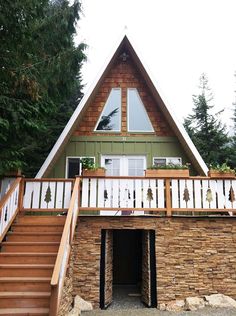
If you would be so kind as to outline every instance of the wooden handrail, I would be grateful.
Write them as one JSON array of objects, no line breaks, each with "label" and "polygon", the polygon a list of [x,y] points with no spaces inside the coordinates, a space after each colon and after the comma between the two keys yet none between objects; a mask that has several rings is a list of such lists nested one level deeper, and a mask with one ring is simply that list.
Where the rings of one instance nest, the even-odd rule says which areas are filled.
[{"label": "wooden handrail", "polygon": [[[58,253],[55,264],[51,280],[51,286],[52,294],[51,292],[50,312],[50,316],[57,316],[58,310],[60,303],[61,294],[63,286],[67,268],[71,248],[71,244],[73,240],[74,233],[76,225],[76,220],[77,219],[79,205],[78,202],[80,178],[76,178],[70,202],[65,224],[63,231]],[[60,285],[60,275],[63,278]],[[77,206],[75,204],[77,198]],[[74,221],[73,220],[74,217],[77,217]],[[62,270],[64,266],[64,271]],[[73,221],[75,224],[73,225]]]},{"label": "wooden handrail", "polygon": [[191,180],[222,180],[226,179],[235,180],[236,178],[236,177],[228,177],[214,178],[207,176],[195,176],[181,177],[181,178],[177,176],[164,176],[166,177],[160,176],[153,177],[149,176],[103,176],[105,177],[97,176],[81,176],[81,179],[87,178],[91,178],[91,179],[95,178],[104,179],[134,179],[132,180],[140,179],[144,180],[145,179],[172,179]]},{"label": "wooden handrail", "polygon": [[74,182],[74,178],[67,178],[69,179],[61,178],[27,178],[26,181],[29,182]]}]

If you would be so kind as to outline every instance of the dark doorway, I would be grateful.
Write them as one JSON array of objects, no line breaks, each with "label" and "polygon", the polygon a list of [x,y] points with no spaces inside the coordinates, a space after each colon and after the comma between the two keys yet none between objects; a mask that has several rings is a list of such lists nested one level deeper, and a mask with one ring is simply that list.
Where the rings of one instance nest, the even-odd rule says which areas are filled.
[{"label": "dark doorway", "polygon": [[113,233],[113,304],[111,305],[111,309],[128,308],[144,308],[141,298],[142,286],[142,230],[114,230]]},{"label": "dark doorway", "polygon": [[135,285],[139,286],[141,282],[142,276],[142,230],[114,230],[113,233],[113,285]]},{"label": "dark doorway", "polygon": [[100,274],[100,308],[107,308],[109,305],[111,309],[134,308],[152,307],[157,307],[156,278],[156,264],[155,241],[155,230],[148,230],[122,229],[120,230],[102,230],[101,237],[101,251]]}]

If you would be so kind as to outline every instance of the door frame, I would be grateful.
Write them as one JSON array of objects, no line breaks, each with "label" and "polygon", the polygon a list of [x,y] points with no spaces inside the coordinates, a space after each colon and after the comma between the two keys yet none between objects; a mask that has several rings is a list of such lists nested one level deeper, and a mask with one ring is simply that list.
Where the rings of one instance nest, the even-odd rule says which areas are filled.
[{"label": "door frame", "polygon": [[107,230],[103,229],[101,231],[101,246],[100,265],[100,307],[101,309],[105,309],[105,274],[106,264],[105,260],[106,256],[106,231]]},{"label": "door frame", "polygon": [[150,244],[149,242],[150,252],[150,298],[151,306],[149,307],[156,308],[157,306],[157,287],[156,272],[157,274],[156,268],[156,260],[155,241],[155,230],[149,230],[149,236]]}]

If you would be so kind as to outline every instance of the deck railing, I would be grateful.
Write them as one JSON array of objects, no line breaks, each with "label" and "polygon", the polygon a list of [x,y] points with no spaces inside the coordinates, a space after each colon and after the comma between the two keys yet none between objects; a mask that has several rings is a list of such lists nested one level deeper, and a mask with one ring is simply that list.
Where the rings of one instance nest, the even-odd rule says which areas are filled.
[{"label": "deck railing", "polygon": [[83,178],[82,183],[82,193],[80,211],[97,211],[101,215],[129,215],[132,211],[133,215],[152,214],[165,211],[169,217],[173,212],[230,212],[233,214],[236,210],[236,179],[214,179],[206,177],[193,177],[177,179],[178,178],[167,178],[163,179],[138,177],[134,178],[128,177],[112,177],[98,178],[93,177],[89,178]]},{"label": "deck railing", "polygon": [[4,178],[0,178],[0,201],[8,191],[10,189],[11,185],[16,179],[16,177],[2,177]]},{"label": "deck railing", "polygon": [[55,179],[25,179],[24,181],[25,185],[25,189],[23,203],[23,208],[26,210],[32,210],[36,209],[49,210],[55,209],[62,210],[68,210],[71,198],[71,194],[73,185],[73,179]]},{"label": "deck railing", "polygon": [[11,186],[8,191],[1,200],[0,203],[0,242],[2,241],[5,235],[10,227],[16,216],[21,206],[22,196],[23,187],[22,186],[22,178],[18,177],[11,185]]},{"label": "deck railing", "polygon": [[50,316],[57,316],[60,304],[64,282],[68,265],[69,258],[76,225],[79,207],[80,178],[77,178],[74,187],[70,202],[65,224],[63,232],[55,265],[51,281],[51,291],[50,312]]}]

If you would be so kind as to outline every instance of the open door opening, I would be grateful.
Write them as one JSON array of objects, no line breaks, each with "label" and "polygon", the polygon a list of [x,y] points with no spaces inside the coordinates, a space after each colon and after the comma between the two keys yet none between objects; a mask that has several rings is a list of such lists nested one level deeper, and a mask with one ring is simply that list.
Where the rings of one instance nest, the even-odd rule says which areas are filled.
[{"label": "open door opening", "polygon": [[113,230],[113,299],[114,305],[123,304],[127,304],[131,308],[133,304],[142,306],[141,300],[142,280],[142,230]]},{"label": "open door opening", "polygon": [[117,230],[102,230],[101,241],[100,298],[100,308],[107,308],[111,303],[111,308],[115,309],[124,308],[143,308],[144,306],[153,307],[157,307],[156,290],[156,269],[155,246],[155,231],[147,230],[123,229]]},{"label": "open door opening", "polygon": [[131,285],[136,286],[140,291],[140,287],[142,278],[142,230],[113,230],[113,285]]}]

